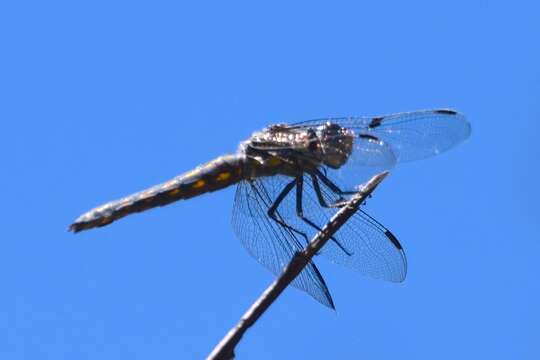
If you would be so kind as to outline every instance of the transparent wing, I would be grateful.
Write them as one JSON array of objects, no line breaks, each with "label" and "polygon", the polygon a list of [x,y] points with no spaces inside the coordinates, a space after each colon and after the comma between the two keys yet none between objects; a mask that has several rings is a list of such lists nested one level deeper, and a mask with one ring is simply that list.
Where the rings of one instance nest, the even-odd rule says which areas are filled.
[{"label": "transparent wing", "polygon": [[[276,275],[280,274],[296,252],[302,250],[304,239],[300,239],[298,234],[289,229],[282,226],[268,216],[267,212],[281,191],[292,179],[279,176],[268,178],[262,178],[251,181],[244,181],[238,184],[234,202],[232,223],[235,233],[245,248],[256,260]],[[306,292],[323,305],[334,308],[333,302],[328,289],[317,267],[311,261],[306,268],[297,276],[292,285]],[[279,210],[275,213],[279,219],[284,220]]]},{"label": "transparent wing", "polygon": [[380,139],[368,136],[359,136],[354,139],[352,152],[346,163],[336,170],[327,168],[329,172],[339,179],[339,183],[345,190],[350,191],[358,188],[358,186],[370,179],[373,176],[384,171],[390,171],[395,165],[397,160],[393,149]]},{"label": "transparent wing", "polygon": [[453,110],[443,109],[390,114],[385,116],[365,117],[331,118],[313,120],[292,124],[296,127],[312,127],[331,122],[352,130],[359,136],[371,136],[387,143],[393,149],[398,161],[403,162],[426,158],[443,152],[462,142],[470,136],[471,128],[464,115]]},{"label": "transparent wing", "polygon": [[[391,232],[361,209],[342,226],[331,240],[327,242],[320,254],[336,263],[343,265],[367,276],[393,282],[400,282],[405,279],[407,271],[407,263],[404,251],[398,240]],[[306,174],[303,178],[303,186],[301,207],[305,218],[320,228],[324,226],[335,212],[336,208],[326,208],[322,206],[316,188],[310,175]],[[319,230],[299,217],[297,213],[297,196],[296,191],[292,191],[285,199],[279,209],[283,218],[292,226],[303,231],[310,237]],[[320,195],[325,203],[330,204],[339,200],[342,197],[334,193],[330,187],[320,180],[317,180]]]}]

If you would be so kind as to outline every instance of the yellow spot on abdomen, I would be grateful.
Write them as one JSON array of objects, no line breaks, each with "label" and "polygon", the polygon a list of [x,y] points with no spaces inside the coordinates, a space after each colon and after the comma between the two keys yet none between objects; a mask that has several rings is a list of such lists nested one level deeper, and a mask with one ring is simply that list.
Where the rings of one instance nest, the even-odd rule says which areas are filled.
[{"label": "yellow spot on abdomen", "polygon": [[169,192],[169,195],[176,195],[181,192],[180,191],[180,190],[181,189],[177,188],[172,190]]},{"label": "yellow spot on abdomen", "polygon": [[229,172],[222,172],[224,173],[220,173],[217,177],[217,181],[225,181],[231,177],[231,173]]},{"label": "yellow spot on abdomen", "polygon": [[192,184],[192,188],[197,189],[202,187],[207,183],[203,180],[200,180],[196,181],[196,182]]}]

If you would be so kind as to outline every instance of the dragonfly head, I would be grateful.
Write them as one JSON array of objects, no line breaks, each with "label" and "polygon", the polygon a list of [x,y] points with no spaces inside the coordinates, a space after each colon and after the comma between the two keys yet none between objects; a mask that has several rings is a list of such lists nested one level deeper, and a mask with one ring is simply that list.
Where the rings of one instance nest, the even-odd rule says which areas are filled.
[{"label": "dragonfly head", "polygon": [[322,155],[322,162],[327,166],[336,170],[346,163],[353,150],[354,137],[354,133],[350,130],[328,121],[326,124],[319,126],[317,133],[320,143]]}]

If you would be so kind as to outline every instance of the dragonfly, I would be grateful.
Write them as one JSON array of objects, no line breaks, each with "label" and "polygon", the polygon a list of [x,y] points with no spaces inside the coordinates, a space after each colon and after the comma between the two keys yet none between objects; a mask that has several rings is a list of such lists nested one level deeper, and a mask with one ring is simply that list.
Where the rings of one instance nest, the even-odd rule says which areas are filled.
[{"label": "dragonfly", "polygon": [[[472,129],[463,114],[449,109],[434,109],[377,116],[325,118],[289,124],[275,124],[255,133],[241,144],[235,153],[221,156],[188,172],[148,189],[92,209],[78,218],[70,225],[69,230],[76,232],[104,226],[128,215],[237,185],[232,214],[232,221],[234,232],[250,255],[275,275],[279,275],[295,253],[302,250],[314,233],[320,231],[337,209],[345,205],[363,182],[376,173],[391,170],[398,163],[426,158],[448,150],[468,138]],[[334,235],[319,254],[334,262],[355,270],[364,275],[393,282],[403,282],[407,272],[407,261],[403,247],[393,233],[361,208]],[[326,307],[335,308],[331,294],[316,264],[312,260],[291,284],[304,291]]]}]

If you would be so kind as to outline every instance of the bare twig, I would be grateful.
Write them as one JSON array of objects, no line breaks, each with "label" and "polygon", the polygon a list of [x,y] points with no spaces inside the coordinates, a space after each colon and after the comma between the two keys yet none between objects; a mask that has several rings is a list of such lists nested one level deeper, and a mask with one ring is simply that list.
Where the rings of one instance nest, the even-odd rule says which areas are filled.
[{"label": "bare twig", "polygon": [[302,251],[295,254],[280,276],[265,290],[259,298],[248,310],[242,317],[236,326],[232,328],[214,349],[206,360],[229,360],[234,358],[234,350],[244,334],[270,306],[284,290],[304,268],[310,261],[315,254],[319,252],[324,245],[328,240],[357,210],[364,201],[384,179],[388,174],[388,172],[383,172],[371,178],[348,202],[345,206],[340,209]]}]

